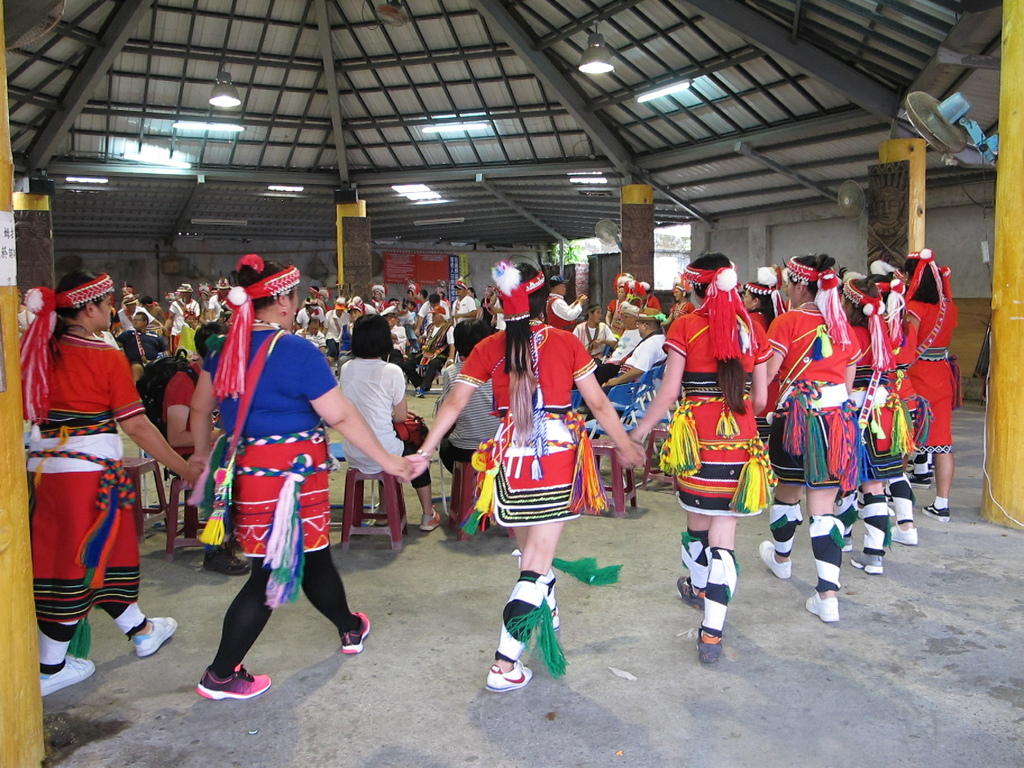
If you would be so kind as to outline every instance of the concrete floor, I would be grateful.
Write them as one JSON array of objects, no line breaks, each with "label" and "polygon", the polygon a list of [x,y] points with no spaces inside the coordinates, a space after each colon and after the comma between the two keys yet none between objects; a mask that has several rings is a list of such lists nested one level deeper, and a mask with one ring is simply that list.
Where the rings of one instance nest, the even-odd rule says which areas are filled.
[{"label": "concrete floor", "polygon": [[[601,564],[624,564],[619,585],[593,588],[562,576],[557,583],[568,674],[558,681],[526,656],[537,675],[526,689],[496,696],[482,688],[497,637],[502,606],[517,574],[512,541],[496,528],[462,544],[446,529],[424,535],[412,527],[404,551],[393,553],[383,537],[357,539],[349,553],[334,549],[354,609],[368,613],[374,626],[363,655],[341,656],[334,630],[304,599],[277,612],[245,662],[249,670],[273,676],[274,688],[250,702],[208,702],[192,689],[216,649],[223,612],[242,582],[202,570],[200,551],[183,551],[172,564],[164,562],[160,534],[146,540],[143,557],[142,610],[179,619],[179,633],[155,656],[141,661],[102,613],[93,618],[95,677],[45,699],[45,711],[120,733],[85,744],[55,764],[73,768],[121,766],[191,768],[334,766],[346,768],[480,766],[991,766],[1024,766],[1024,583],[1019,565],[1023,533],[979,521],[983,410],[971,404],[956,414],[958,468],[951,524],[920,517],[921,547],[894,547],[879,578],[844,566],[840,623],[828,627],[803,609],[816,581],[805,525],[798,534],[793,580],[779,582],[758,562],[756,547],[769,531],[766,515],[740,523],[737,551],[742,573],[727,623],[724,660],[714,668],[699,667],[692,637],[701,616],[675,596],[682,514],[668,490],[643,492],[629,519],[586,518],[568,526],[559,552],[563,558],[597,556]],[[614,675],[610,667],[632,673],[634,681]],[[340,502],[341,472],[333,481]]]}]

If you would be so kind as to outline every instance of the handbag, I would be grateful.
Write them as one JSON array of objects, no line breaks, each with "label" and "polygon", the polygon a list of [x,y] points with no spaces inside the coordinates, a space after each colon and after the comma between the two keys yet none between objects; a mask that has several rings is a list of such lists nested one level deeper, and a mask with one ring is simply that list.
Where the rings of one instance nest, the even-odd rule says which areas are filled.
[{"label": "handbag", "polygon": [[423,418],[416,414],[409,412],[406,418],[403,422],[394,422],[394,428],[399,439],[406,443],[413,445],[416,448],[420,448],[424,443],[429,431],[428,427]]}]

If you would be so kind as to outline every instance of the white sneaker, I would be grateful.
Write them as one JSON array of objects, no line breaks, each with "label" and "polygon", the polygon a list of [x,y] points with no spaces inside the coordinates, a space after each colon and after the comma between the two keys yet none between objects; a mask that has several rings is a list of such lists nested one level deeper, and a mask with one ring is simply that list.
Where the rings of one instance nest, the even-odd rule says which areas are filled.
[{"label": "white sneaker", "polygon": [[442,523],[440,515],[433,511],[432,514],[423,514],[419,528],[421,531],[428,532],[432,531],[439,527]]},{"label": "white sneaker", "polygon": [[871,555],[862,552],[849,560],[854,567],[864,571],[865,573],[873,575],[882,575],[884,572],[884,562],[882,557],[878,555]]},{"label": "white sneaker", "polygon": [[790,579],[792,570],[792,563],[790,559],[785,562],[778,562],[775,557],[776,551],[773,542],[769,541],[763,541],[759,546],[758,554],[764,563],[774,575],[780,579]]},{"label": "white sneaker", "polygon": [[80,682],[92,676],[96,670],[93,661],[68,656],[65,660],[65,667],[58,672],[51,675],[40,675],[41,696],[45,696]]},{"label": "white sneaker", "polygon": [[145,634],[137,634],[132,638],[137,656],[141,658],[149,656],[157,652],[160,648],[175,632],[178,626],[175,619],[169,617],[165,618],[151,618],[150,621],[153,626],[152,632]]},{"label": "white sneaker", "polygon": [[500,692],[515,690],[526,686],[532,678],[532,671],[524,666],[518,660],[512,670],[506,673],[496,663],[491,667],[487,677],[486,688],[491,691]]},{"label": "white sneaker", "polygon": [[809,612],[819,617],[823,622],[830,623],[839,621],[839,606],[837,597],[822,598],[817,592],[806,601],[806,607]]},{"label": "white sneaker", "polygon": [[843,541],[842,552],[847,553],[853,551],[853,547],[852,536],[844,536]]},{"label": "white sneaker", "polygon": [[918,531],[915,526],[906,530],[900,529],[898,524],[891,529],[891,537],[893,542],[908,546],[916,546],[919,544]]}]

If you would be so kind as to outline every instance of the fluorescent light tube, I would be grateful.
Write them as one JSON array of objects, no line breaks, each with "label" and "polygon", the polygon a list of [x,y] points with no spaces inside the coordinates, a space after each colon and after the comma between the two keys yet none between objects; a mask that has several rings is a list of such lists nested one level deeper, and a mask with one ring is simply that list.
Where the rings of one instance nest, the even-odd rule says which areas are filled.
[{"label": "fluorescent light tube", "polygon": [[270,185],[266,188],[270,191],[285,192],[296,192],[294,193],[305,191],[303,186],[275,185]]},{"label": "fluorescent light tube", "polygon": [[457,123],[437,124],[424,126],[420,129],[424,133],[466,132],[471,131],[484,130],[490,127],[487,123],[478,122],[474,123]]},{"label": "fluorescent light tube", "polygon": [[66,182],[75,183],[102,184],[108,183],[108,179],[99,177],[87,177],[67,176],[65,180]]},{"label": "fluorescent light tube", "polygon": [[607,178],[603,176],[596,176],[587,175],[583,176],[570,176],[569,179],[570,183],[581,184],[607,184],[608,182]]},{"label": "fluorescent light tube", "polygon": [[244,126],[236,124],[208,122],[188,121],[176,121],[171,127],[180,130],[211,131],[228,132],[237,133],[245,130]]},{"label": "fluorescent light tube", "polygon": [[416,226],[445,225],[446,224],[457,224],[462,223],[465,221],[464,217],[454,217],[450,218],[444,218],[420,220],[416,220],[412,223]]},{"label": "fluorescent light tube", "polygon": [[688,90],[692,84],[692,80],[683,80],[676,83],[654,90],[639,94],[636,98],[637,103],[643,103],[658,98],[683,91]]}]

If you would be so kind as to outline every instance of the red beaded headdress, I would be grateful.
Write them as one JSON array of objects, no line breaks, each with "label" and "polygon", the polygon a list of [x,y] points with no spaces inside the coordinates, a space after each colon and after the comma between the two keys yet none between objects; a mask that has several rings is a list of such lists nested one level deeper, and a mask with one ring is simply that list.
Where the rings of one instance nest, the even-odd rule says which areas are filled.
[{"label": "red beaded headdress", "polygon": [[[249,361],[251,331],[255,315],[253,300],[281,296],[294,290],[300,282],[300,272],[295,266],[289,266],[281,271],[260,280],[248,287],[234,286],[229,291],[227,301],[235,310],[230,329],[221,353],[214,385],[214,393],[218,398],[239,397],[245,391],[245,374]],[[247,254],[238,261],[236,271],[247,265],[260,273],[266,268],[262,258],[255,254]]]},{"label": "red beaded headdress", "polygon": [[708,286],[700,311],[707,312],[709,323],[708,332],[712,356],[719,360],[726,360],[740,357],[751,348],[750,328],[751,324],[749,315],[737,291],[738,276],[734,267],[731,265],[714,270],[695,269],[691,264],[687,266],[683,274],[694,283]]},{"label": "red beaded headdress", "polygon": [[88,302],[100,299],[114,291],[114,285],[112,279],[106,274],[102,274],[93,280],[83,285],[56,294],[56,308],[76,308],[84,306]]},{"label": "red beaded headdress", "polygon": [[818,289],[814,302],[823,316],[827,332],[832,343],[845,347],[851,343],[849,322],[842,308],[839,292],[840,278],[833,268],[819,270],[796,261],[796,256],[788,260],[785,271],[790,280],[805,284],[816,282]]},{"label": "red beaded headdress", "polygon": [[529,295],[540,289],[545,283],[545,278],[542,272],[538,272],[536,276],[524,284],[519,271],[511,262],[501,261],[491,270],[496,286],[502,294],[502,306],[506,322],[530,318]]},{"label": "red beaded headdress", "polygon": [[758,267],[756,280],[745,284],[744,289],[752,294],[770,297],[776,317],[785,311],[785,304],[781,292],[781,269],[774,266]]}]

